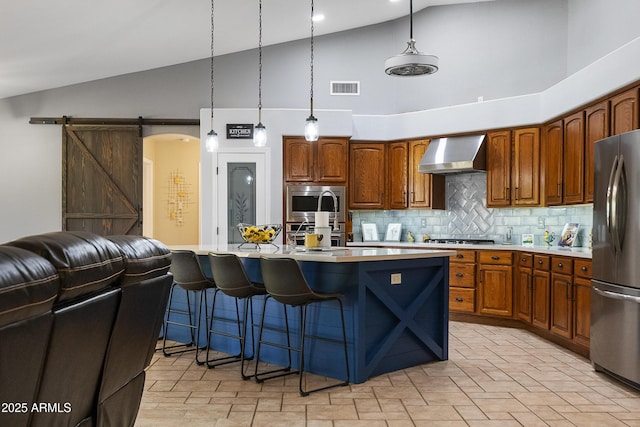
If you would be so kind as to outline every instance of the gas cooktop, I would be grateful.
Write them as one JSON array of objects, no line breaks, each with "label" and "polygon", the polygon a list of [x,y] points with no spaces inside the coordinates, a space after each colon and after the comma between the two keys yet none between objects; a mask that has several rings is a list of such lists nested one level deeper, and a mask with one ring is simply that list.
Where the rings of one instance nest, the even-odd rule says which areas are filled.
[{"label": "gas cooktop", "polygon": [[427,239],[424,243],[429,243],[452,244],[481,244],[490,245],[495,243],[495,240],[485,239],[475,239],[453,238],[440,238],[436,239]]}]

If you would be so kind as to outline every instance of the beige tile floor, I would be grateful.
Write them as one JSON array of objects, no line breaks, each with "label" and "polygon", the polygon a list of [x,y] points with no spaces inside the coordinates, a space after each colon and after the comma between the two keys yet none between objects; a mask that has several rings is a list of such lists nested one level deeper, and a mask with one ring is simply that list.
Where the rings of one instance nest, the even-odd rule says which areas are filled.
[{"label": "beige tile floor", "polygon": [[[640,426],[640,393],[593,371],[589,361],[523,330],[450,322],[449,360],[427,364],[373,378],[365,383],[336,388],[302,397],[297,392],[297,375],[261,383],[240,380],[238,363],[210,369],[195,365],[192,353],[166,358],[156,354],[148,371],[145,389],[136,426],[178,426],[183,427],[218,426],[271,426],[348,427],[467,426]],[[315,381],[326,380],[316,377]]]}]

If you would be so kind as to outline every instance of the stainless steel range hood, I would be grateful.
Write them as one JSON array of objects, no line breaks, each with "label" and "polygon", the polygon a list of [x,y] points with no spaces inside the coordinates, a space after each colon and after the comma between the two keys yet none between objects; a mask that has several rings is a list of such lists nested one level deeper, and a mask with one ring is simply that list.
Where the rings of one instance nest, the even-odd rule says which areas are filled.
[{"label": "stainless steel range hood", "polygon": [[419,173],[443,174],[486,171],[486,152],[485,141],[486,135],[473,135],[433,139],[430,143],[419,165]]}]

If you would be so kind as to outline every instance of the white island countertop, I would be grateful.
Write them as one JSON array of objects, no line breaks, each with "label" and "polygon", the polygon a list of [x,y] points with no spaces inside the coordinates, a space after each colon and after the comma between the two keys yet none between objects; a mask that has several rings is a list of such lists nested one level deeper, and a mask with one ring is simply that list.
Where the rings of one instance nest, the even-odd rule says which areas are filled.
[{"label": "white island countertop", "polygon": [[346,244],[352,248],[364,247],[386,247],[419,249],[432,249],[439,248],[455,250],[460,250],[467,249],[474,250],[478,249],[485,250],[504,250],[526,252],[537,253],[558,256],[567,256],[579,258],[592,259],[592,252],[589,248],[583,247],[561,247],[556,245],[548,246],[542,246],[526,247],[519,245],[497,244],[472,244],[440,243],[399,242],[381,241],[379,242],[350,242]]},{"label": "white island countertop", "polygon": [[277,257],[293,258],[302,261],[331,262],[335,263],[373,261],[381,261],[443,257],[448,257],[456,254],[455,250],[428,248],[397,248],[375,247],[333,247],[322,250],[306,250],[302,246],[272,245],[260,245],[259,250],[252,244],[246,244],[241,247],[237,245],[178,245],[168,246],[172,250],[190,250],[199,255],[206,255],[210,252],[232,253],[242,258]]}]

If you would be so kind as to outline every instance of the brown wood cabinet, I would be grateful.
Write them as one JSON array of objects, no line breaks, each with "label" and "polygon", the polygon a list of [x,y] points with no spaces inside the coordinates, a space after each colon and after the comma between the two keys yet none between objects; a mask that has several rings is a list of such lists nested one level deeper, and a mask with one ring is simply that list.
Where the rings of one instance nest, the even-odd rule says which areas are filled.
[{"label": "brown wood cabinet", "polygon": [[562,204],[563,152],[563,139],[564,128],[562,119],[545,126],[543,132],[543,145],[542,149],[543,155],[543,174],[544,178],[543,193],[544,204],[549,206]]},{"label": "brown wood cabinet", "polygon": [[515,293],[516,295],[516,313],[517,317],[526,322],[531,324],[532,316],[532,298],[533,258],[533,254],[529,253],[518,253],[518,272],[516,282],[517,289]]},{"label": "brown wood cabinet", "polygon": [[610,98],[611,130],[611,135],[616,135],[633,130],[638,129],[639,125],[639,112],[638,108],[639,96],[639,87],[635,87],[631,89]]},{"label": "brown wood cabinet", "polygon": [[609,101],[604,101],[589,107],[585,111],[585,194],[584,201],[588,203],[593,202],[594,186],[594,145],[596,141],[610,136],[609,127]]},{"label": "brown wood cabinet", "polygon": [[573,314],[573,341],[577,344],[588,348],[590,344],[591,284],[592,270],[591,271],[592,261],[584,259],[575,259],[574,264]]},{"label": "brown wood cabinet", "polygon": [[541,255],[535,254],[533,262],[534,267],[532,283],[532,317],[531,324],[547,331],[550,327],[550,257],[546,255]]},{"label": "brown wood cabinet", "polygon": [[585,143],[585,138],[584,111],[580,111],[569,116],[564,119],[564,127],[563,160],[562,164],[563,174],[563,204],[576,204],[584,202],[584,191]]},{"label": "brown wood cabinet", "polygon": [[390,209],[406,209],[408,206],[408,190],[409,150],[407,142],[392,142],[387,144],[387,149],[386,153],[387,159],[387,172],[388,176],[387,183],[387,196],[388,198],[386,206]]},{"label": "brown wood cabinet", "polygon": [[445,209],[445,179],[444,175],[436,175],[420,173],[418,168],[421,160],[430,142],[431,141],[427,139],[409,141],[409,208],[420,208]]},{"label": "brown wood cabinet", "polygon": [[386,147],[385,143],[379,142],[351,142],[349,145],[349,207],[353,209],[385,209],[385,202],[386,198],[385,191],[386,165]]},{"label": "brown wood cabinet", "polygon": [[536,206],[540,204],[540,142],[539,127],[518,129],[512,131],[490,132],[487,137],[487,207],[522,206]]},{"label": "brown wood cabinet", "polygon": [[321,138],[317,141],[313,142],[306,141],[303,137],[283,137],[283,143],[284,175],[285,181],[294,182],[339,183],[346,184],[348,175],[348,159],[349,151],[348,138]]},{"label": "brown wood cabinet", "polygon": [[513,313],[513,252],[509,251],[499,251],[484,250],[479,251],[478,262],[477,312],[476,313],[495,316],[512,317]]},{"label": "brown wood cabinet", "polygon": [[476,251],[472,250],[458,250],[455,256],[450,257],[449,282],[449,308],[453,311],[474,313],[475,309],[475,297],[476,289],[475,282],[476,262],[475,264]]},{"label": "brown wood cabinet", "polygon": [[572,303],[573,271],[573,260],[570,258],[553,256],[551,260],[552,267],[551,280],[551,323],[550,328],[551,332],[568,339],[572,339],[573,317]]}]

